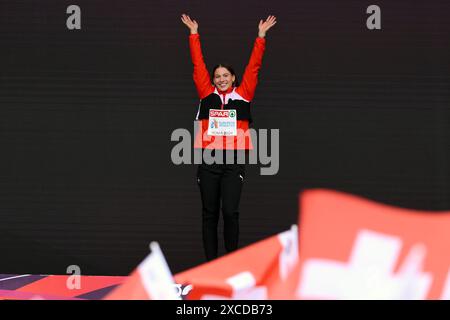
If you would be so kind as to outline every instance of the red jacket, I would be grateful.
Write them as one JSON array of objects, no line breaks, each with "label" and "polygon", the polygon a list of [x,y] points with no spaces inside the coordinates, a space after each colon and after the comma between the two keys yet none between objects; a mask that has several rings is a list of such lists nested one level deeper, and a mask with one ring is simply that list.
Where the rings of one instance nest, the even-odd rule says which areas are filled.
[{"label": "red jacket", "polygon": [[[254,96],[257,83],[258,73],[260,69],[265,48],[265,39],[260,37],[256,38],[249,62],[243,75],[241,83],[238,87],[231,88],[226,92],[219,92],[212,83],[202,55],[200,37],[197,33],[189,36],[190,49],[192,61],[194,68],[193,77],[200,100],[199,111],[196,118],[200,123],[199,129],[196,135],[194,143],[194,148],[233,149],[253,149],[249,131],[248,130],[251,121],[250,110],[250,103]],[[204,116],[199,118],[200,111],[200,106],[211,103],[211,101],[217,101],[219,96],[222,108],[226,108],[229,102],[242,108],[242,112],[238,109],[238,116],[242,115],[242,119],[238,118],[237,123],[238,135],[231,138],[223,136],[211,136],[207,134],[208,128],[208,119]],[[212,108],[212,105],[202,109]]]}]

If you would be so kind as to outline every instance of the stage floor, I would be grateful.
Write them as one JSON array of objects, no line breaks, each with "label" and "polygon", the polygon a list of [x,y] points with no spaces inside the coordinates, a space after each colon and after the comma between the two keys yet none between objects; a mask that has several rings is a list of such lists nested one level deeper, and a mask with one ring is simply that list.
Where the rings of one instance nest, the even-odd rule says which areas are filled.
[{"label": "stage floor", "polygon": [[125,281],[126,276],[81,276],[78,287],[71,289],[76,283],[72,275],[33,275],[27,274],[23,275],[11,274],[0,274],[0,299],[5,300],[24,300],[33,299],[70,300],[74,299],[91,300],[96,300],[101,299],[105,296],[112,290]]}]

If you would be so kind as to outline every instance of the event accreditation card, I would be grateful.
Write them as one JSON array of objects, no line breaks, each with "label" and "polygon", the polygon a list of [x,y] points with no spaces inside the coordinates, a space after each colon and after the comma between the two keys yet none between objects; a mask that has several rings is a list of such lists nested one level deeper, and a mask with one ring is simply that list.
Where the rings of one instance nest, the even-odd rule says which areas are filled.
[{"label": "event accreditation card", "polygon": [[237,114],[236,110],[229,109],[225,110],[221,109],[210,109],[209,114],[208,131],[207,135],[220,136],[237,136]]}]

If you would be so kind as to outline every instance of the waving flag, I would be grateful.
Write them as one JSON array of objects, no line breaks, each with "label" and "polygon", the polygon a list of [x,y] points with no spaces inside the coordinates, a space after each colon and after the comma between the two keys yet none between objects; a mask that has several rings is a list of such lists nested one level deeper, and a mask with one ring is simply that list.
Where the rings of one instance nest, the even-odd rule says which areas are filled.
[{"label": "waving flag", "polygon": [[300,195],[300,281],[297,290],[297,297],[303,299],[450,299],[450,212],[430,212],[404,209],[381,204],[343,193],[325,190],[309,190]]},{"label": "waving flag", "polygon": [[293,272],[298,265],[298,229],[294,225],[290,230],[271,237],[207,263],[178,274],[175,277],[176,282],[191,287],[190,291],[186,298],[191,299],[288,299],[295,298],[295,281],[297,273]]},{"label": "waving flag", "polygon": [[177,292],[171,273],[158,244],[154,242],[150,245],[152,252],[137,268],[122,285],[105,297],[105,300],[179,300],[180,298]]}]

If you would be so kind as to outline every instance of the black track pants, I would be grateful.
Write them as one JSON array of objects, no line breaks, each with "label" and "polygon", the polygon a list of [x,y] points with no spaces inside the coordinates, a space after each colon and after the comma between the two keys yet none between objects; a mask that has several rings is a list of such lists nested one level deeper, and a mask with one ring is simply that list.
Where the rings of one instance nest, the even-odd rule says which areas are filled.
[{"label": "black track pants", "polygon": [[230,252],[236,250],[238,246],[239,230],[239,205],[242,188],[245,176],[245,164],[213,164],[209,165],[204,163],[198,166],[197,179],[200,188],[202,203],[202,228],[204,249],[207,260],[211,260],[216,258],[218,254],[218,241],[217,230],[220,208],[221,203],[224,222],[224,240],[226,252]]}]

